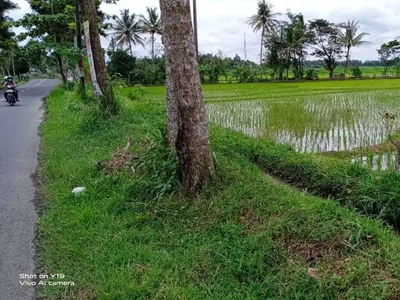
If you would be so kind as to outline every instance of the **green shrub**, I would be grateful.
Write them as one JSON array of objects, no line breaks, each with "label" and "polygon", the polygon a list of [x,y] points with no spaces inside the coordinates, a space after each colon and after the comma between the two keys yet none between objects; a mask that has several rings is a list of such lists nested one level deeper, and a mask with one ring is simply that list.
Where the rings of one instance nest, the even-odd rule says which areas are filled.
[{"label": "green shrub", "polygon": [[360,68],[358,67],[353,67],[352,69],[352,73],[355,78],[362,78],[362,72]]},{"label": "green shrub", "polygon": [[140,100],[147,94],[147,90],[142,86],[141,85],[137,85],[132,88],[130,88],[127,94],[127,97],[131,100]]},{"label": "green shrub", "polygon": [[73,91],[76,87],[76,82],[72,81],[67,81],[64,85],[66,89],[66,90],[70,91]]},{"label": "green shrub", "polygon": [[144,190],[147,190],[149,195],[151,196],[153,200],[158,200],[173,195],[177,190],[183,190],[179,180],[178,171],[178,161],[175,152],[167,149],[166,132],[163,126],[162,128],[152,132],[152,139],[150,143],[150,147],[141,154],[137,166],[137,170],[141,176],[140,182]]},{"label": "green shrub", "polygon": [[315,69],[310,69],[306,71],[305,78],[309,80],[318,80],[319,78],[318,71]]},{"label": "green shrub", "polygon": [[115,87],[126,87],[126,81],[123,79],[121,74],[113,74],[111,77],[111,84]]}]

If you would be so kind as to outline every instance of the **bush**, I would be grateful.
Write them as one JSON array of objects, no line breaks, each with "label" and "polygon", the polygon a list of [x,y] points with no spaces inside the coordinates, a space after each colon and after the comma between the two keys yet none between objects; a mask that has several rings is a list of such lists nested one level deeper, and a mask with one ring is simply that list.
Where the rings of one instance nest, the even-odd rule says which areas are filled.
[{"label": "bush", "polygon": [[131,100],[140,100],[147,94],[147,90],[142,86],[141,85],[137,85],[128,90],[127,97]]},{"label": "bush", "polygon": [[76,83],[72,81],[67,81],[64,86],[65,86],[65,89],[69,91],[73,91],[75,89],[76,85]]},{"label": "bush", "polygon": [[113,87],[126,87],[126,81],[123,79],[121,74],[116,73],[111,76],[111,83]]},{"label": "bush", "polygon": [[165,197],[169,197],[179,190],[182,190],[182,186],[179,179],[178,172],[178,160],[175,152],[167,148],[166,130],[163,126],[159,129],[151,132],[152,137],[150,141],[150,147],[142,153],[136,166],[137,170],[141,177],[140,181],[143,188],[153,200],[159,200]]},{"label": "bush", "polygon": [[352,69],[352,73],[355,79],[356,78],[362,78],[362,72],[359,67],[353,67]]},{"label": "bush", "polygon": [[318,71],[315,69],[310,69],[306,71],[305,78],[308,80],[318,80],[319,78]]}]

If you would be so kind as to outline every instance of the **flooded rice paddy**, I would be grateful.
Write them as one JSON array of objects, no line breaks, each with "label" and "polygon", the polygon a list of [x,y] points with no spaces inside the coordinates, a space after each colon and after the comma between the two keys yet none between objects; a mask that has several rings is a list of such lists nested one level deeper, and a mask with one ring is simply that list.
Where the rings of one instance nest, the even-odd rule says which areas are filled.
[{"label": "flooded rice paddy", "polygon": [[[359,148],[365,148],[387,142],[389,133],[400,126],[399,117],[391,118],[389,123],[385,116],[388,112],[391,116],[400,116],[400,90],[387,90],[363,91],[340,93],[313,93],[313,91],[299,95],[280,97],[276,95],[269,95],[264,99],[258,94],[256,98],[236,102],[233,96],[231,101],[212,102],[207,104],[209,119],[212,123],[239,131],[253,137],[273,140],[290,145],[297,151],[301,152],[314,153],[336,151],[347,151]],[[377,170],[391,170],[395,165],[396,154],[388,153],[371,157],[355,157],[352,162],[370,166]]]}]

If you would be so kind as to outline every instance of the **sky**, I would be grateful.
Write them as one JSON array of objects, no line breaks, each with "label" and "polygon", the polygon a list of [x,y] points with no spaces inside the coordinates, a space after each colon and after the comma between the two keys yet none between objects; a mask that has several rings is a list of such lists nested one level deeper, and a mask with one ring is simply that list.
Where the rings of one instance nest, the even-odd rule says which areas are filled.
[{"label": "sky", "polygon": [[[371,33],[365,38],[372,44],[352,49],[352,59],[364,60],[377,60],[378,56],[376,51],[381,44],[394,39],[400,35],[400,0],[338,0],[332,1],[310,0],[269,0],[274,5],[273,10],[282,14],[281,19],[286,19],[285,15],[288,9],[293,13],[302,13],[307,21],[318,18],[323,18],[335,23],[344,22],[351,20],[359,21],[360,31]],[[247,47],[247,58],[255,62],[259,61],[260,43],[260,33],[255,33],[250,26],[246,24],[247,18],[257,12],[257,0],[197,0],[199,40],[199,52],[216,54],[220,49],[224,55],[232,57],[236,54],[244,58],[244,35],[246,35]],[[119,14],[120,10],[128,8],[131,13],[145,14],[146,6],[153,7],[159,7],[159,0],[120,0],[117,5],[102,5],[102,9],[109,14]],[[20,6],[20,10],[12,12],[10,16],[17,19],[30,11],[28,3],[24,0],[13,0]],[[140,46],[133,48],[136,56],[149,56],[150,49],[144,49]],[[103,46],[107,47],[110,42],[106,39],[102,39]]]}]

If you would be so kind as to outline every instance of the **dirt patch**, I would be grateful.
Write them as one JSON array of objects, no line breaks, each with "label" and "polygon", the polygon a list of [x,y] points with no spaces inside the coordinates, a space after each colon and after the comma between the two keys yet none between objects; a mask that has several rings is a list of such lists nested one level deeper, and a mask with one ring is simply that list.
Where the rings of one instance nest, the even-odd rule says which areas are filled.
[{"label": "dirt patch", "polygon": [[289,246],[288,249],[295,257],[299,258],[304,259],[307,264],[312,264],[316,261],[321,260],[328,256],[328,255],[337,254],[339,245],[334,244],[326,242],[322,243],[303,244],[298,242]]},{"label": "dirt patch", "polygon": [[400,293],[397,293],[393,295],[388,298],[388,300],[400,300]]},{"label": "dirt patch", "polygon": [[107,160],[98,162],[98,167],[103,170],[109,173],[114,173],[119,172],[125,170],[130,170],[134,172],[134,161],[138,159],[138,156],[134,153],[130,151],[130,141],[129,137],[126,146],[122,149],[118,149],[114,154],[110,160]]},{"label": "dirt patch", "polygon": [[259,216],[257,214],[254,209],[246,207],[247,208],[243,208],[239,216],[239,220],[240,222],[244,227],[244,231],[246,234],[250,234],[256,232],[258,232],[262,227],[262,223]]},{"label": "dirt patch", "polygon": [[[318,273],[318,276],[312,276],[317,278],[325,276],[324,274],[330,276],[334,274],[338,276],[345,276],[349,260],[344,256],[344,246],[338,238],[337,240],[313,243],[307,243],[295,242],[287,246],[287,250],[293,255],[295,259],[305,263],[309,270],[311,269]],[[322,270],[313,269],[318,265],[317,264],[325,269]]]},{"label": "dirt patch", "polygon": [[[33,185],[35,189],[35,193],[32,201],[35,207],[38,217],[38,222],[42,217],[46,210],[46,202],[44,188],[45,190],[45,176],[42,172],[42,168],[44,160],[44,152],[43,147],[44,147],[42,138],[41,129],[43,125],[47,119],[47,97],[42,98],[42,105],[39,109],[44,111],[41,119],[41,123],[38,130],[38,135],[40,138],[39,150],[37,154],[37,161],[38,161],[35,172],[31,174],[31,178]],[[39,225],[36,223],[34,237],[32,241],[35,249],[35,253],[33,258],[35,267],[34,268],[34,273],[37,275],[41,274],[46,273],[43,266],[40,261],[40,255],[42,251],[42,247],[41,245],[42,239],[41,235],[42,233]],[[37,284],[34,290],[34,298],[37,299],[39,286]],[[36,281],[40,280],[38,275]]]}]

